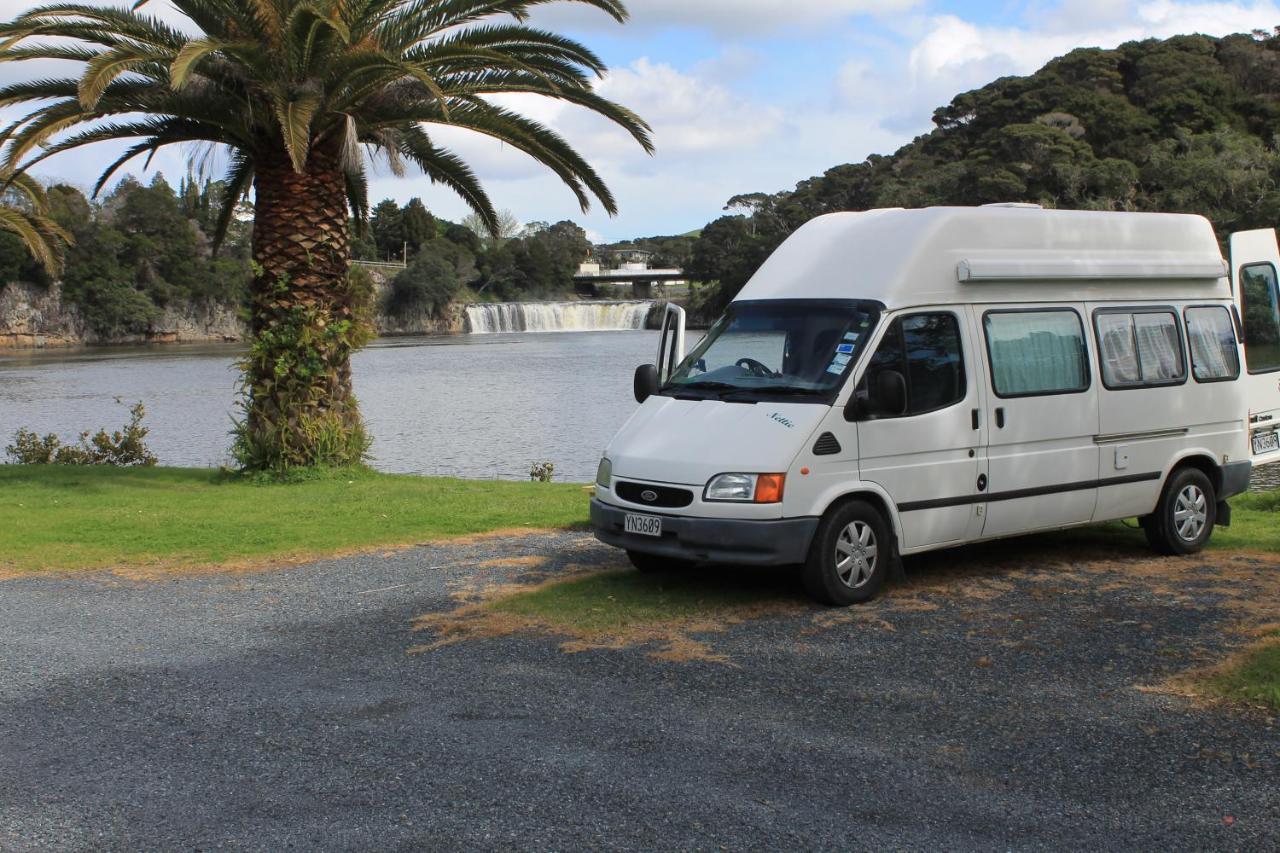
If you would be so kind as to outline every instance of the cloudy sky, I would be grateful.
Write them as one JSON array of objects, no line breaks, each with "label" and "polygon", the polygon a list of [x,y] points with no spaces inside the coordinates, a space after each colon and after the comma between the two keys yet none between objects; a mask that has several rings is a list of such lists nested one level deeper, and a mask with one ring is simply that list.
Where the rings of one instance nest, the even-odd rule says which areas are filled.
[{"label": "cloudy sky", "polygon": [[[456,130],[441,129],[436,136],[472,161],[499,207],[509,208],[521,221],[575,219],[599,239],[688,232],[720,214],[725,200],[739,192],[783,190],[836,164],[857,161],[872,153],[889,153],[930,127],[930,113],[955,95],[1003,75],[1030,73],[1049,59],[1079,45],[1111,47],[1128,40],[1193,32],[1218,35],[1280,25],[1277,2],[1234,3],[1104,0],[1021,2],[990,0],[631,0],[632,22],[622,27],[596,10],[570,3],[546,9],[536,22],[579,37],[604,57],[612,70],[600,90],[642,114],[654,127],[658,153],[647,157],[625,135],[592,116],[551,103],[520,101],[521,109],[561,130],[599,168],[619,199],[621,214],[612,219],[597,210],[582,215],[570,193],[525,156]],[[467,212],[455,197],[421,177],[397,179],[385,172],[374,177],[372,197],[421,198],[436,213],[456,220]],[[109,150],[54,159],[43,174],[89,185]],[[186,171],[182,151],[176,151],[152,165],[175,179]],[[0,67],[0,79],[11,80],[32,72],[20,65]],[[0,13],[12,13],[34,5],[23,0],[0,0]],[[167,0],[151,0],[150,10],[171,18]]]}]

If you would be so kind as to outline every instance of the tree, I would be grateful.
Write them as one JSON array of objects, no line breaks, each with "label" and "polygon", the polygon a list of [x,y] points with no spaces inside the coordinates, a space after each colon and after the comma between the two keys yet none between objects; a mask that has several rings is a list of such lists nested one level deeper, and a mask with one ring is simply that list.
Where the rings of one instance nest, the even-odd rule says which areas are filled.
[{"label": "tree", "polygon": [[404,240],[409,253],[416,255],[426,243],[436,237],[437,229],[435,219],[418,198],[412,198],[402,210],[401,216]]},{"label": "tree", "polygon": [[391,199],[385,199],[374,208],[369,223],[372,238],[378,253],[377,260],[384,261],[400,258],[405,242],[403,215],[399,206]]},{"label": "tree", "polygon": [[405,316],[418,311],[437,316],[451,303],[462,285],[453,262],[434,252],[423,252],[393,279],[387,310],[398,316]]},{"label": "tree", "polygon": [[470,215],[463,219],[462,225],[472,231],[480,240],[483,246],[487,249],[497,248],[519,235],[522,229],[518,219],[510,210],[502,210],[496,214],[494,222],[486,222],[485,218],[477,212]]},{"label": "tree", "polygon": [[[0,86],[0,105],[28,105],[32,111],[8,128],[3,164],[22,171],[57,154],[102,141],[131,140],[131,146],[100,176],[98,190],[130,159],[173,145],[220,146],[229,154],[228,191],[213,237],[219,243],[233,216],[234,201],[254,191],[253,258],[256,265],[250,303],[252,346],[244,360],[245,416],[238,428],[235,454],[245,468],[281,470],[302,465],[359,463],[369,444],[351,385],[350,355],[367,337],[349,282],[349,212],[362,221],[367,214],[366,150],[384,159],[395,175],[412,166],[458,193],[492,232],[498,229],[498,215],[475,175],[460,158],[435,143],[427,128],[441,123],[489,136],[528,154],[558,175],[587,210],[594,196],[609,213],[617,212],[613,196],[593,168],[558,133],[488,98],[508,92],[539,95],[586,108],[625,128],[645,150],[652,150],[648,127],[636,114],[600,96],[591,83],[607,70],[600,59],[578,42],[525,24],[532,9],[551,0],[173,0],[192,25],[177,29],[147,14],[142,0],[130,9],[71,3],[33,9],[0,26],[0,61],[65,60],[82,66],[80,77],[34,79]],[[592,5],[622,23],[628,16],[622,0],[564,0]]]}]

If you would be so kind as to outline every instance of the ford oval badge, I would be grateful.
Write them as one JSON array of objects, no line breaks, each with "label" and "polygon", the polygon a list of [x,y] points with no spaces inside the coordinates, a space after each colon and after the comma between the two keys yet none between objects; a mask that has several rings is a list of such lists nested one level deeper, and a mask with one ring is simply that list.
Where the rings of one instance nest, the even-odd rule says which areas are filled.
[{"label": "ford oval badge", "polygon": [[656,501],[658,496],[656,492],[652,490],[643,490],[640,496],[644,501],[649,502]]}]

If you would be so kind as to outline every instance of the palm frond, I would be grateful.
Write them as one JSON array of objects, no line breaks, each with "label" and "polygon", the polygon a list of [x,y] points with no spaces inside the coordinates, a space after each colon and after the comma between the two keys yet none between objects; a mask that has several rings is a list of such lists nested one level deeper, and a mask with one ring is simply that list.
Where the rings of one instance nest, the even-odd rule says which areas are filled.
[{"label": "palm frond", "polygon": [[457,156],[434,145],[427,134],[419,128],[414,127],[405,131],[402,136],[402,154],[416,164],[431,181],[448,186],[479,216],[493,234],[498,231],[498,217],[497,212],[475,173]]},{"label": "palm frond", "polygon": [[492,105],[488,97],[508,93],[536,94],[591,111],[627,131],[647,152],[653,149],[650,126],[631,111],[597,94],[593,82],[608,70],[600,56],[569,36],[526,25],[532,10],[552,2],[574,2],[593,7],[621,22],[629,17],[622,0],[169,0],[200,32],[184,32],[145,12],[145,2],[128,7],[92,5],[85,1],[42,4],[0,24],[0,63],[55,59],[80,65],[75,78],[48,77],[0,85],[0,108],[28,104],[32,109],[0,133],[0,170],[26,170],[52,156],[107,140],[128,141],[100,178],[98,191],[135,157],[151,157],[168,145],[197,142],[229,147],[241,191],[255,179],[254,164],[287,157],[295,171],[338,167],[346,178],[350,208],[358,219],[367,205],[363,147],[374,157],[384,157],[395,175],[410,163],[463,197],[482,217],[494,222],[493,208],[476,175],[457,156],[434,145],[420,124],[453,124],[495,138],[528,154],[561,178],[585,210],[595,200],[613,214],[617,203],[598,173],[559,133],[516,112]]},{"label": "palm frond", "polygon": [[233,154],[232,161],[224,179],[226,189],[215,223],[215,232],[212,239],[213,248],[215,253],[219,251],[224,242],[237,207],[241,200],[245,198],[252,184],[255,168],[253,160],[240,152]]}]

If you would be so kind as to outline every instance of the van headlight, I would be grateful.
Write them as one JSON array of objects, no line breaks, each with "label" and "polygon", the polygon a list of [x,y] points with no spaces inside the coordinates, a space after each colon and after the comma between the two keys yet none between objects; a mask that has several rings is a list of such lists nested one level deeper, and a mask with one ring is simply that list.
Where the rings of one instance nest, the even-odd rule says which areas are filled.
[{"label": "van headlight", "polygon": [[606,457],[602,457],[598,466],[596,478],[596,484],[603,488],[609,488],[611,482],[612,472],[611,461]]},{"label": "van headlight", "polygon": [[764,503],[776,503],[782,501],[786,474],[765,474],[725,473],[714,476],[708,483],[704,491],[704,500]]}]

